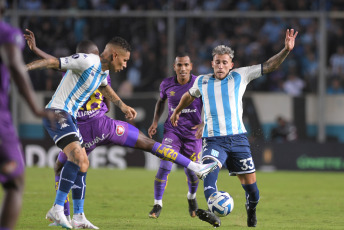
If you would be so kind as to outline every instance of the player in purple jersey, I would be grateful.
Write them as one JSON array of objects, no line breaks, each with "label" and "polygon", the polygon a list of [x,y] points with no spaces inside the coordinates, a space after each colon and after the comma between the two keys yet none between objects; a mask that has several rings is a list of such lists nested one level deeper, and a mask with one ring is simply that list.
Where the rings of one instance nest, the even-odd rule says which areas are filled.
[{"label": "player in purple jersey", "polygon": [[[83,179],[85,176],[89,163],[87,157],[85,158],[86,153],[85,149],[81,147],[82,136],[75,137],[69,134],[79,132],[79,130],[76,123],[70,115],[64,113],[63,121],[67,120],[68,124],[61,122],[56,124],[59,128],[58,132],[53,130],[48,126],[46,126],[52,138],[55,134],[61,136],[61,141],[56,141],[57,145],[62,147],[63,151],[67,155],[68,159],[61,171],[59,187],[56,196],[54,205],[47,213],[46,218],[55,222],[65,228],[72,228],[63,212],[63,208],[64,202],[72,186],[79,186],[83,198],[85,185]],[[196,172],[198,177],[202,179],[217,167],[217,163],[213,162],[209,164],[200,164],[193,162],[176,151],[147,137],[135,127],[125,122],[121,125],[111,126],[108,129],[112,129],[112,137],[114,137],[114,133],[121,137],[120,141],[120,145],[148,151],[162,159],[169,160]],[[108,43],[100,56],[101,68],[104,71],[109,70],[117,72],[125,68],[130,55],[130,45],[123,39],[115,38]],[[127,118],[134,118],[137,112],[124,110],[123,107],[127,107],[113,90],[109,90],[109,85],[98,87],[102,94],[120,108],[126,113]],[[60,65],[59,59],[53,58],[35,61],[27,65],[29,70],[41,68],[51,68],[58,69]],[[68,58],[62,58],[65,66],[70,62],[74,62],[74,57],[77,58],[84,56],[82,53]],[[69,71],[75,71],[74,77],[76,77],[78,68],[74,68]],[[60,130],[66,127],[63,132],[69,132],[64,134]],[[104,123],[100,127],[104,128]],[[78,204],[83,206],[83,202]],[[96,60],[94,55],[92,59]],[[82,61],[78,64],[83,64]]]},{"label": "player in purple jersey", "polygon": [[[230,175],[234,173],[238,178],[245,192],[246,198],[245,208],[247,215],[247,227],[256,227],[257,223],[256,212],[256,208],[260,198],[259,191],[256,181],[255,167],[250,149],[250,145],[246,135],[246,130],[242,121],[242,98],[247,86],[249,82],[263,75],[275,71],[293,49],[295,45],[295,40],[298,32],[294,33],[294,29],[287,29],[284,44],[284,48],[278,53],[262,64],[238,68],[233,69],[234,52],[230,47],[223,45],[219,45],[214,48],[212,52],[213,59],[212,62],[213,73],[199,76],[190,90],[182,96],[181,100],[171,117],[172,124],[176,127],[180,111],[201,95],[204,104],[205,118],[205,126],[203,134],[203,149],[202,160],[204,163],[217,161],[219,165],[219,168],[210,173],[204,181],[204,194],[207,201],[212,193],[217,191],[217,181],[219,172],[222,165],[226,165]],[[221,223],[220,219],[213,213],[207,210],[198,209],[196,213],[200,219],[209,223],[215,227],[219,227]]]},{"label": "player in purple jersey", "polygon": [[[200,138],[203,130],[203,125],[201,116],[203,103],[200,98],[196,99],[192,104],[183,110],[180,116],[178,127],[173,127],[170,121],[170,117],[178,104],[182,95],[190,89],[195,81],[196,77],[190,73],[192,69],[192,64],[189,55],[185,54],[181,54],[176,56],[174,64],[174,69],[176,76],[164,79],[160,85],[160,98],[156,104],[154,116],[152,124],[147,132],[151,138],[156,132],[159,120],[163,112],[166,100],[168,101],[168,116],[164,124],[164,134],[162,143],[178,151],[185,156],[195,162],[199,162],[201,151],[202,143]],[[154,181],[154,204],[153,209],[149,212],[149,217],[154,218],[158,218],[162,208],[162,197],[167,186],[168,176],[171,171],[173,162],[161,160],[159,168]],[[199,180],[195,173],[188,169],[184,168],[189,189],[187,194],[187,198],[189,206],[189,213],[191,217],[195,217],[198,206],[196,196]]]},{"label": "player in purple jersey", "polygon": [[20,93],[28,104],[32,112],[38,117],[42,117],[47,115],[43,110],[39,110],[36,105],[34,92],[26,70],[21,51],[25,44],[20,30],[13,27],[3,21],[2,19],[5,9],[5,0],[0,0],[0,115],[0,181],[4,189],[3,201],[1,209],[0,220],[0,230],[7,230],[14,229],[22,206],[22,198],[24,186],[24,163],[22,147],[17,136],[15,128],[13,124],[9,107],[9,98],[8,94],[10,89],[10,78],[12,78],[16,84]]}]

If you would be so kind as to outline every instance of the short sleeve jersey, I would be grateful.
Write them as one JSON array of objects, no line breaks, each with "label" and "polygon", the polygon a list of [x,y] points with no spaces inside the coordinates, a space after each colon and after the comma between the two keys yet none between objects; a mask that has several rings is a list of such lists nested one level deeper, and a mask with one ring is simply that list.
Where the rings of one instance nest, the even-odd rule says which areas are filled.
[{"label": "short sleeve jersey", "polygon": [[102,71],[100,59],[98,55],[90,54],[78,53],[71,56],[59,58],[60,64],[60,68],[63,70],[67,70],[65,76],[61,81],[56,91],[51,100],[46,107],[47,108],[60,109],[65,111],[72,115],[75,119],[79,109],[100,86],[107,86],[107,77],[109,73],[108,71]]},{"label": "short sleeve jersey", "polygon": [[[13,27],[6,23],[2,21],[0,21],[0,46],[4,45],[5,44],[12,44],[16,46],[20,49],[22,50],[25,46],[25,42],[22,33],[19,29]],[[9,111],[9,99],[8,95],[10,88],[10,75],[9,71],[3,62],[3,61],[0,56],[0,111]]]},{"label": "short sleeve jersey", "polygon": [[197,77],[192,88],[190,88],[189,93],[195,97],[202,97],[204,108],[204,117],[205,125],[203,133],[203,137],[224,136],[246,133],[242,117],[243,111],[242,99],[248,83],[252,80],[262,75],[262,65],[256,65],[252,66],[234,69],[222,80],[216,79],[213,74],[201,75]]},{"label": "short sleeve jersey", "polygon": [[164,132],[169,132],[167,131],[175,132],[181,135],[186,138],[190,139],[194,139],[195,137],[196,130],[191,128],[196,125],[200,124],[202,121],[201,115],[202,111],[202,102],[201,98],[196,98],[189,106],[182,110],[178,123],[177,127],[172,126],[170,119],[173,112],[179,103],[182,96],[186,92],[191,88],[194,82],[197,77],[192,74],[189,82],[183,85],[179,84],[176,76],[164,79],[160,85],[160,98],[168,101],[168,117],[164,125]]},{"label": "short sleeve jersey", "polygon": [[[77,114],[77,123],[80,124],[86,123],[95,120],[93,119],[97,119],[105,114],[108,110],[108,108],[104,101],[104,97],[99,90],[98,88],[90,97],[86,102],[79,110]],[[109,74],[107,77],[108,85],[112,86],[111,85],[111,79]]]}]

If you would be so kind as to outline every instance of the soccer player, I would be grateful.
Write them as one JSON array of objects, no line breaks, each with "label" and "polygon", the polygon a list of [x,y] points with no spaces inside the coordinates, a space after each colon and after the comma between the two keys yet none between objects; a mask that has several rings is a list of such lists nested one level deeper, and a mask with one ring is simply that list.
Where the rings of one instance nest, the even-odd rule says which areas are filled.
[{"label": "soccer player", "polygon": [[14,81],[18,88],[19,93],[23,96],[32,112],[39,117],[47,116],[46,111],[38,109],[35,103],[35,98],[34,91],[28,76],[21,52],[25,45],[21,31],[2,21],[6,6],[5,0],[0,0],[0,114],[1,112],[0,121],[0,181],[3,187],[4,191],[0,217],[0,230],[7,230],[14,229],[21,210],[24,185],[24,163],[22,147],[17,136],[15,128],[13,124],[9,107],[9,99],[8,94],[10,86],[10,76]]},{"label": "soccer player", "polygon": [[[204,180],[204,194],[207,201],[211,194],[218,190],[216,185],[219,171],[222,165],[226,164],[230,173],[236,174],[245,192],[246,196],[247,225],[254,228],[257,224],[256,209],[259,199],[259,192],[256,181],[255,166],[251,155],[250,148],[242,118],[243,109],[242,104],[242,98],[248,83],[252,80],[277,69],[294,47],[295,43],[295,39],[298,33],[288,29],[286,32],[285,43],[285,47],[277,54],[262,64],[234,69],[232,71],[234,54],[233,50],[229,46],[220,45],[214,48],[212,54],[213,58],[212,63],[213,73],[198,76],[193,86],[188,92],[183,95],[181,100],[171,117],[172,123],[175,127],[179,118],[179,113],[194,100],[202,96],[205,114],[205,125],[203,135],[203,150],[202,161],[205,163],[214,161],[218,162],[219,168],[210,173]],[[208,210],[198,209],[197,214],[200,219],[206,221],[216,227],[221,225],[220,219]]]},{"label": "soccer player", "polygon": [[[123,137],[119,134],[117,132],[113,134],[113,130],[117,127],[125,126],[125,122],[117,121],[113,120],[105,115],[108,111],[110,107],[109,101],[102,95],[98,89],[97,89],[80,109],[77,114],[77,122],[81,135],[83,138],[85,143],[94,143],[92,144],[86,144],[85,148],[87,156],[91,153],[96,146],[105,145],[106,143],[117,144],[123,143],[122,142]],[[83,205],[79,204],[84,202],[86,191],[86,185],[83,189],[83,194],[81,198],[79,194],[80,187],[74,186],[72,188],[73,208],[73,219],[70,218],[70,212],[69,197],[65,200],[64,207],[64,213],[68,221],[70,222],[74,229],[82,228],[93,229],[100,229],[91,223],[85,216],[83,209]],[[34,33],[26,28],[27,34],[23,34],[29,47],[35,54],[44,59],[56,58],[46,53],[37,47]],[[99,55],[98,47],[92,42],[88,40],[79,42],[76,49],[76,53],[82,53]],[[64,164],[67,160],[67,158],[63,151],[60,151],[54,166],[55,180],[55,189],[58,190],[61,170]],[[109,74],[107,77],[108,84],[111,85],[111,80]],[[49,224],[49,226],[57,226],[56,222]],[[86,173],[83,178],[84,184],[86,184]],[[96,144],[94,140],[98,140]]]},{"label": "soccer player", "polygon": [[[152,124],[147,132],[151,138],[156,132],[159,120],[163,112],[166,100],[168,101],[168,116],[164,125],[164,134],[162,143],[176,150],[193,161],[198,163],[200,157],[202,144],[200,139],[203,129],[203,125],[201,116],[202,110],[202,101],[199,97],[188,107],[182,111],[180,118],[178,127],[173,127],[169,118],[178,104],[182,95],[190,89],[195,81],[196,77],[190,73],[192,69],[192,64],[189,55],[185,54],[180,54],[175,57],[174,68],[176,76],[164,79],[160,85],[160,98],[156,104],[154,116]],[[168,176],[171,171],[173,163],[169,161],[161,160],[159,168],[154,181],[154,204],[153,209],[149,212],[149,217],[154,218],[158,218],[162,208],[162,198],[168,182]],[[187,194],[187,198],[189,206],[189,212],[191,217],[195,217],[198,207],[196,198],[196,194],[199,182],[198,178],[193,171],[184,168],[187,179],[189,190]]]},{"label": "soccer player", "polygon": [[[61,82],[51,100],[45,109],[54,111],[59,120],[54,126],[46,122],[43,123],[49,134],[56,144],[66,154],[68,159],[61,170],[59,186],[53,207],[47,213],[46,218],[51,220],[65,228],[72,228],[63,211],[64,202],[72,186],[79,186],[81,194],[85,186],[83,179],[88,168],[89,164],[85,148],[81,146],[84,143],[76,122],[76,115],[79,109],[98,87],[100,92],[122,110],[126,115],[127,120],[136,118],[136,111],[124,103],[107,83],[108,70],[115,72],[121,71],[126,66],[130,56],[130,46],[127,41],[120,37],[115,37],[107,43],[105,49],[101,55],[78,53],[68,57],[43,59],[35,61],[27,65],[28,70],[43,68],[50,68],[67,70],[66,75]],[[170,148],[147,137],[135,127],[128,124],[128,128],[126,131],[123,126],[117,131],[124,136],[125,140],[124,144],[128,146],[150,152],[160,158],[174,162],[195,171],[198,177],[202,179],[211,171],[217,167],[217,163],[213,162],[209,164],[203,165],[194,162]]]}]

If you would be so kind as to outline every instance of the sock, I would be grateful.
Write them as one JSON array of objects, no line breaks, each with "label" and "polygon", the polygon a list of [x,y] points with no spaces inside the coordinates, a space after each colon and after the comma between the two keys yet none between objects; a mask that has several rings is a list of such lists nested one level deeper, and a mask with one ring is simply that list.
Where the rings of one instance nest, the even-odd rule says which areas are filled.
[{"label": "sock", "polygon": [[[67,197],[64,203],[64,212],[65,216],[70,216],[70,211],[69,198],[69,194],[67,194]],[[57,193],[57,191],[59,186],[60,176],[55,176],[55,189]]]},{"label": "sock", "polygon": [[[197,164],[193,162],[189,159],[184,156],[178,152],[170,148],[163,144],[156,142],[153,147],[151,153],[164,160],[173,162],[184,167],[188,167],[191,163]],[[194,168],[196,169],[194,170],[190,168],[191,170],[196,171],[198,170],[198,168]],[[192,165],[195,167],[198,167],[196,166]]]},{"label": "sock", "polygon": [[190,200],[197,198],[196,197],[196,193],[193,193],[193,194],[189,192],[187,194],[187,199]]},{"label": "sock", "polygon": [[55,203],[59,205],[64,206],[64,201],[65,201],[70,190],[73,185],[76,178],[77,174],[80,169],[80,167],[74,163],[70,161],[67,161],[61,171],[59,186],[56,194]]},{"label": "sock", "polygon": [[171,164],[171,168],[173,163],[164,161],[165,163],[161,163],[161,164],[156,175],[154,183],[154,196],[155,200],[162,200],[163,195],[165,190],[167,186],[168,180],[168,176],[170,172],[170,170],[169,169],[161,168],[162,164],[166,165],[167,164]]},{"label": "sock", "polygon": [[158,204],[159,205],[162,207],[163,205],[162,204],[162,200],[154,200],[154,205]]},{"label": "sock", "polygon": [[60,151],[58,155],[58,158],[57,158],[59,162],[61,162],[63,165],[66,161],[67,163],[67,158],[66,154],[62,151]]},{"label": "sock", "polygon": [[72,187],[72,192],[73,206],[74,214],[81,213],[85,212],[83,210],[85,196],[86,186],[86,177],[87,173],[85,172],[80,172],[80,170],[77,174],[74,185]]},{"label": "sock", "polygon": [[255,209],[258,203],[260,198],[259,192],[256,181],[255,183],[251,184],[242,184],[243,189],[244,188],[246,195],[246,203],[249,207],[251,209]]},{"label": "sock", "polygon": [[[196,194],[199,182],[199,180],[195,173],[189,169],[185,168],[184,169],[185,173],[187,177],[187,181],[190,195],[191,194]],[[192,199],[194,199],[193,197]]]},{"label": "sock", "polygon": [[[217,191],[217,180],[220,169],[218,166],[213,172],[209,173],[205,179],[204,180],[204,193],[206,201],[207,201],[211,194]],[[205,159],[204,164],[207,164],[213,162],[213,160],[206,160]]]}]

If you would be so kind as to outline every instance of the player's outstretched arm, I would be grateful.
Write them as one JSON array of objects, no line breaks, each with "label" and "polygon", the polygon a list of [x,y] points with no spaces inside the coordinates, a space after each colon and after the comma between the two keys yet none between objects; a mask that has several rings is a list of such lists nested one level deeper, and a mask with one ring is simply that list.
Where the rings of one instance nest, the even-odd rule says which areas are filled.
[{"label": "player's outstretched arm", "polygon": [[148,134],[151,139],[152,137],[152,136],[156,134],[158,123],[159,120],[164,110],[165,100],[164,100],[160,98],[159,99],[156,104],[155,109],[153,121],[151,125],[148,130]]},{"label": "player's outstretched arm", "polygon": [[170,119],[173,126],[177,126],[178,120],[179,119],[179,115],[183,109],[190,105],[195,99],[195,97],[191,96],[189,92],[185,92],[187,93],[184,93],[178,105],[171,116]]},{"label": "player's outstretched arm", "polygon": [[32,51],[38,56],[44,59],[55,58],[55,57],[51,55],[46,53],[40,49],[36,46],[35,36],[33,32],[28,29],[26,29],[27,34],[24,34],[24,38],[25,38],[30,49]]},{"label": "player's outstretched arm", "polygon": [[58,69],[60,65],[59,60],[56,58],[51,58],[47,59],[43,59],[32,62],[26,65],[28,71],[29,70],[42,69],[49,68]]},{"label": "player's outstretched arm", "polygon": [[132,107],[126,105],[119,97],[112,88],[108,85],[104,86],[101,86],[98,88],[103,95],[112,102],[118,107],[120,108],[123,113],[124,113],[126,118],[130,120],[134,119],[136,117],[137,113]]},{"label": "player's outstretched arm", "polygon": [[280,65],[285,59],[293,48],[294,48],[295,44],[295,40],[298,33],[297,30],[294,34],[294,29],[289,30],[288,28],[286,32],[285,43],[285,47],[277,54],[272,57],[267,61],[264,63],[263,64],[263,74],[269,73],[272,72],[277,69]]},{"label": "player's outstretched arm", "polygon": [[26,71],[25,66],[22,55],[20,49],[16,46],[12,44],[6,44],[2,46],[1,45],[0,50],[1,58],[8,69],[9,69],[11,76],[15,82],[18,88],[19,93],[21,94],[28,104],[32,112],[37,116],[42,117],[47,115],[43,110],[39,110],[35,103],[35,99],[34,92],[28,73]]}]

